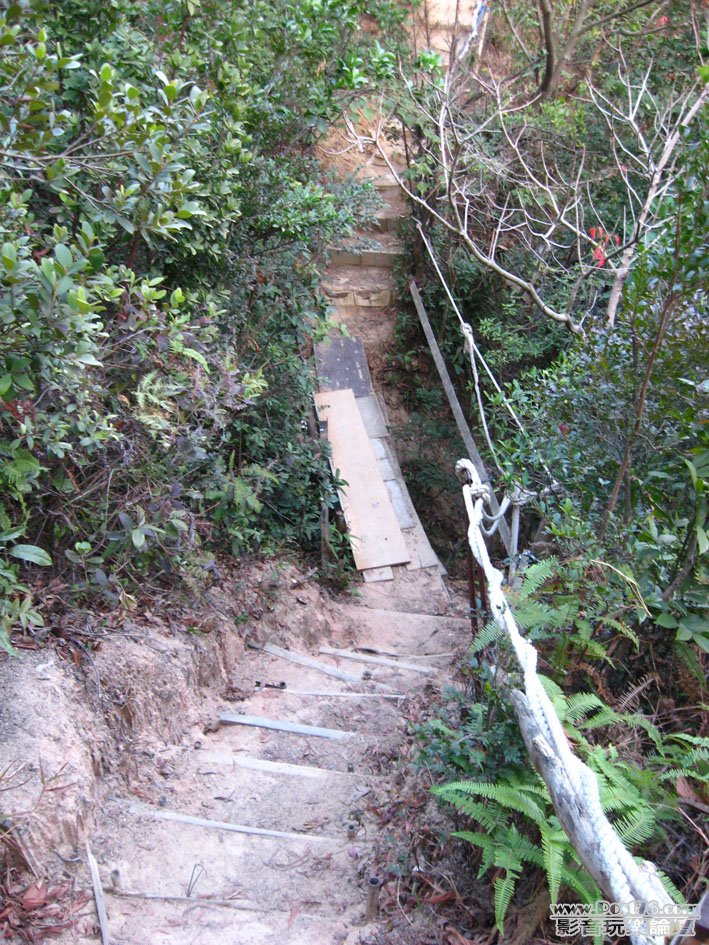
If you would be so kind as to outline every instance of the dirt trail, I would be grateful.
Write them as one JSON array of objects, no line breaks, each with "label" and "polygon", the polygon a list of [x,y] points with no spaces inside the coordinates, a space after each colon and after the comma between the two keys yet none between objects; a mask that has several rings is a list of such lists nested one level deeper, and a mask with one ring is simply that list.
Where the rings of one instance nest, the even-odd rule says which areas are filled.
[{"label": "dirt trail", "polygon": [[[395,567],[393,580],[362,586],[360,602],[338,604],[339,616],[331,625],[352,629],[335,641],[327,630],[308,644],[292,642],[293,652],[322,664],[301,665],[272,650],[246,649],[242,671],[259,683],[237,706],[223,702],[220,716],[232,720],[180,747],[162,749],[166,792],[154,802],[120,795],[107,798],[93,843],[106,889],[112,940],[123,945],[263,945],[277,942],[310,945],[360,942],[364,927],[366,891],[381,830],[372,812],[392,795],[405,723],[401,712],[407,698],[446,681],[453,653],[464,642],[469,626],[463,618],[443,616],[454,608],[436,567],[411,571]],[[391,278],[388,263],[378,247],[353,260],[344,253],[336,257],[326,279],[339,317],[376,354],[382,332],[391,330],[390,304]],[[357,659],[320,652],[320,646],[346,651]],[[382,175],[382,194],[390,193],[390,182]],[[307,726],[295,732],[272,728]],[[391,218],[394,199],[382,216]],[[396,243],[386,240],[390,258]]]}]

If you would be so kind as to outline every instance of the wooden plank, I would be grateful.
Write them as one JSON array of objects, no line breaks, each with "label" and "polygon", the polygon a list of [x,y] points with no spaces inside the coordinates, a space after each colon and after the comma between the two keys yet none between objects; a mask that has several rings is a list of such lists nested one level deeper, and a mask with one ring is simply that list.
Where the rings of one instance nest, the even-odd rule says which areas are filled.
[{"label": "wooden plank", "polygon": [[336,336],[315,347],[316,365],[320,389],[326,391],[352,389],[356,397],[366,397],[372,393],[372,383],[361,336],[347,337]]},{"label": "wooden plank", "polygon": [[265,644],[262,648],[264,652],[319,671],[327,675],[345,682],[359,682],[360,678],[352,674],[343,671],[306,655],[292,650],[287,650],[272,644]]},{"label": "wooden plank", "polygon": [[102,943],[102,945],[111,945],[107,913],[104,896],[98,865],[87,842],[86,847],[87,857],[92,883],[93,890]]},{"label": "wooden plank", "polygon": [[222,713],[219,719],[221,723],[241,725],[251,727],[255,727],[301,735],[324,738],[332,740],[341,740],[352,736],[357,733],[343,730],[326,728],[270,719],[258,716],[244,715],[233,713]]},{"label": "wooden plank", "polygon": [[288,693],[301,696],[308,696],[330,698],[357,699],[385,699],[400,700],[408,697],[403,693],[396,692],[382,693],[360,692],[309,691],[307,690],[276,690],[284,693]]},{"label": "wooden plank", "polygon": [[370,656],[355,652],[337,649],[327,646],[320,646],[320,652],[325,654],[344,658],[359,662],[383,666],[426,674],[433,674],[436,668],[416,665],[406,662],[384,657]]},{"label": "wooden plank", "polygon": [[341,500],[349,532],[353,538],[352,548],[356,566],[359,570],[384,567],[408,562],[410,557],[385,485],[380,473],[354,394],[350,390],[315,394],[315,401],[319,416],[328,422],[328,436],[332,451],[332,466],[348,484],[341,493]]},{"label": "wooden plank", "polygon": [[441,564],[426,535],[421,525],[418,521],[414,528],[405,529],[404,536],[411,555],[411,563],[406,565],[407,571],[416,570],[420,568],[437,567],[441,573],[445,575],[445,570]]},{"label": "wooden plank", "polygon": [[[464,415],[424,307],[421,297],[415,282],[412,280],[409,285],[410,292],[448,400],[459,432],[470,458],[483,482],[489,482],[490,478],[479,453]],[[498,526],[499,533],[508,554],[512,554],[512,543],[510,530],[505,520],[501,519]],[[493,515],[499,512],[499,505],[492,489],[490,505]]]},{"label": "wooden plank", "polygon": [[360,396],[355,392],[357,406],[361,415],[367,433],[370,438],[382,438],[388,436],[388,431],[385,419],[378,398],[374,393],[367,396]]},{"label": "wooden plank", "polygon": [[384,482],[388,492],[399,524],[402,530],[416,527],[418,523],[418,519],[414,515],[412,506],[405,486],[402,480],[393,478]]},{"label": "wooden plank", "polygon": [[159,819],[208,828],[273,839],[305,840],[323,843],[342,843],[340,839],[304,833],[287,832],[225,822],[216,821],[170,811],[152,809],[151,813]]},{"label": "wooden plank", "polygon": [[383,568],[369,569],[363,571],[362,573],[365,582],[370,583],[382,581],[392,581],[394,576],[392,568],[387,566]]}]

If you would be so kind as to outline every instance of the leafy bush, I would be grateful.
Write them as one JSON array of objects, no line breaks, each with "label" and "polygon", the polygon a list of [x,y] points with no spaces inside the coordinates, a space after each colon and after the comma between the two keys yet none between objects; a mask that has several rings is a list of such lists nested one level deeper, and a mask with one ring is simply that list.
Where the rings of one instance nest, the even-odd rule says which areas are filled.
[{"label": "leafy bush", "polygon": [[[372,211],[372,194],[365,185],[331,186],[306,153],[306,146],[355,95],[339,60],[357,55],[369,83],[382,68],[382,50],[357,28],[366,4],[333,2],[232,4],[221,0],[168,4],[78,0],[52,5],[37,1],[7,6],[0,20],[0,140],[5,164],[0,195],[0,478],[3,486],[0,531],[10,554],[0,557],[4,594],[2,639],[7,642],[12,625],[37,623],[40,618],[21,579],[19,561],[73,569],[80,593],[92,588],[117,602],[134,581],[190,574],[221,548],[236,554],[294,543],[307,549],[318,542],[321,503],[335,504],[336,496],[321,446],[307,433],[313,380],[309,360],[313,340],[328,329],[328,307],[318,291],[317,263],[328,245]],[[392,6],[380,2],[375,8],[390,22],[397,20]]]}]

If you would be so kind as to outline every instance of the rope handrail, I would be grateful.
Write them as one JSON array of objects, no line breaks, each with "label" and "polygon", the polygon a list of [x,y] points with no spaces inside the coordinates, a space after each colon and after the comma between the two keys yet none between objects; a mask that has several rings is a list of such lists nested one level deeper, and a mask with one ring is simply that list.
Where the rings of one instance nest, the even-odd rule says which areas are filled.
[{"label": "rope handrail", "polygon": [[[596,774],[572,750],[558,715],[537,674],[538,651],[521,635],[502,588],[503,574],[492,565],[483,535],[484,505],[490,494],[488,486],[482,482],[472,462],[462,458],[456,465],[456,473],[463,485],[463,496],[469,523],[468,540],[472,552],[485,577],[492,616],[510,641],[524,679],[524,692],[512,691],[512,701],[527,749],[546,785],[555,811],[581,861],[602,891],[621,908],[634,901],[671,905],[673,901],[659,879],[656,867],[651,862],[638,863],[624,845],[602,809]],[[634,945],[647,945],[664,942],[664,936],[654,937],[647,932],[643,917],[627,911],[630,937]]]}]

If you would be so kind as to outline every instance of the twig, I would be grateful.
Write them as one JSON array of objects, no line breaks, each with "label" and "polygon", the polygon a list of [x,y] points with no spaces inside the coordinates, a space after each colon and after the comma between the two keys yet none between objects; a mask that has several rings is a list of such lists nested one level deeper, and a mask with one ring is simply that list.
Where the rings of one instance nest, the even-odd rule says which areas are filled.
[{"label": "twig", "polygon": [[101,937],[103,945],[111,945],[106,907],[97,861],[95,859],[87,842],[86,846],[87,858],[91,876],[97,914],[99,922]]}]

